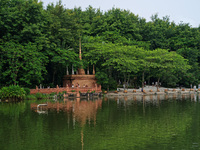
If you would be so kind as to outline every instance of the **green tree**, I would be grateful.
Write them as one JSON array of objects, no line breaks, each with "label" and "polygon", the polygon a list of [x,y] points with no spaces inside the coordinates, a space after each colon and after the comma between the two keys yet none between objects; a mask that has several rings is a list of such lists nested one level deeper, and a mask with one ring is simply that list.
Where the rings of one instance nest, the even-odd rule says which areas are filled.
[{"label": "green tree", "polygon": [[143,49],[142,48],[138,48],[134,46],[126,46],[118,45],[110,43],[96,43],[94,44],[87,44],[85,45],[88,50],[89,50],[85,55],[85,57],[89,60],[90,60],[91,65],[93,62],[94,64],[99,63],[101,64],[101,67],[107,68],[107,72],[111,75],[115,70],[118,74],[122,74],[123,76],[124,84],[127,84],[130,80],[130,75],[138,72],[139,66],[139,62],[136,53],[140,53]]},{"label": "green tree", "polygon": [[[177,53],[184,57],[184,58],[188,59],[188,62],[191,67],[189,70],[189,73],[186,74],[184,78],[185,84],[188,86],[191,84],[197,84],[195,85],[199,84],[200,78],[200,73],[199,62],[200,54],[198,49],[194,48],[182,48],[178,50],[177,49]],[[180,83],[183,84],[184,84],[184,83]]]},{"label": "green tree", "polygon": [[0,30],[2,31],[0,34],[0,39],[4,41],[14,40],[15,41],[22,44],[22,43],[35,42],[43,41],[45,39],[45,35],[44,30],[45,29],[47,16],[46,17],[45,12],[43,9],[42,2],[38,2],[37,0],[18,0],[12,1],[8,0],[4,0],[0,2],[1,7],[0,10]]},{"label": "green tree", "polygon": [[[155,58],[155,66],[152,66],[153,72],[154,73],[153,76],[157,78],[157,85],[159,85],[160,80],[162,80],[166,83],[168,83],[168,86],[176,86],[177,82],[179,82],[187,72],[190,67],[188,64],[188,61],[185,59],[180,55],[175,52],[171,51],[170,53],[168,50],[161,49],[157,49],[151,52],[155,53],[154,54]],[[176,82],[168,82],[168,80],[169,79],[165,78],[171,76],[172,76]]]},{"label": "green tree", "polygon": [[14,42],[8,42],[10,43],[5,43],[5,45],[1,46],[1,56],[2,58],[1,63],[2,61],[1,68],[1,81],[3,81],[5,85],[15,84],[13,85],[19,84],[25,86],[30,86],[35,84],[39,84],[43,79],[43,75],[46,71],[45,66],[45,62],[46,57],[41,53],[37,51],[37,46],[31,43],[28,44],[24,46],[20,44],[12,43]]}]

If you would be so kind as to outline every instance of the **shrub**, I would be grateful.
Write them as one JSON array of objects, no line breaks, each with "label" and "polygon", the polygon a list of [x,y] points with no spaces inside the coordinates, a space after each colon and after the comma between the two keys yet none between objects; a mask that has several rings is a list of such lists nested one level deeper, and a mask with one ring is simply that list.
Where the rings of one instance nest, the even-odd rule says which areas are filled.
[{"label": "shrub", "polygon": [[57,93],[55,92],[53,92],[49,95],[52,96],[57,95]]},{"label": "shrub", "polygon": [[26,98],[24,99],[31,100],[37,100],[36,96],[32,94],[30,95],[26,95]]},{"label": "shrub", "polygon": [[42,99],[42,93],[36,93],[35,95],[36,99]]},{"label": "shrub", "polygon": [[67,94],[67,91],[63,91],[62,94]]},{"label": "shrub", "polygon": [[3,100],[7,99],[12,100],[23,100],[25,96],[25,92],[26,93],[24,89],[17,85],[11,85],[7,87],[3,87],[0,91],[0,98]]},{"label": "shrub", "polygon": [[60,93],[60,91],[57,95],[58,100],[59,99],[63,99],[63,93]]},{"label": "shrub", "polygon": [[44,99],[48,98],[49,97],[45,94],[40,93],[36,93],[35,95],[37,99],[37,100]]},{"label": "shrub", "polygon": [[24,88],[24,89],[26,93],[26,95],[29,95],[30,93],[30,89],[28,88]]}]

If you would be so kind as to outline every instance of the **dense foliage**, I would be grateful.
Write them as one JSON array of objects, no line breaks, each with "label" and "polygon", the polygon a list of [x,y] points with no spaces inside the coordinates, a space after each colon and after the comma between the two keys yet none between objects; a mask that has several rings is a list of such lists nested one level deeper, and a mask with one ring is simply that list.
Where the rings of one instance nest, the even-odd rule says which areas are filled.
[{"label": "dense foliage", "polygon": [[5,100],[9,100],[14,101],[23,100],[23,97],[24,99],[26,93],[24,89],[17,85],[18,86],[13,85],[9,85],[11,86],[1,88],[0,91],[0,99]]},{"label": "dense foliage", "polygon": [[[106,12],[90,7],[83,11],[81,8],[65,9],[60,0],[56,5],[50,4],[44,9],[43,3],[36,0],[0,0],[0,47],[0,86],[5,86],[13,84],[31,88],[40,84],[53,87],[56,85],[62,85],[62,79],[66,72],[66,66],[71,70],[72,63],[76,70],[80,65],[86,68],[89,66],[92,72],[92,65],[95,63],[96,75],[104,89],[110,88],[111,89],[116,88],[117,83],[127,83],[136,87],[141,86],[144,81],[150,82],[161,82],[165,86],[178,86],[176,85],[188,86],[191,84],[199,84],[200,80],[199,60],[200,40],[200,28],[192,28],[189,24],[185,23],[176,24],[170,21],[169,17],[158,18],[157,14],[152,16],[151,21],[149,22],[127,10],[122,10],[114,7]],[[81,40],[84,62],[80,62],[78,56],[79,40]]]}]

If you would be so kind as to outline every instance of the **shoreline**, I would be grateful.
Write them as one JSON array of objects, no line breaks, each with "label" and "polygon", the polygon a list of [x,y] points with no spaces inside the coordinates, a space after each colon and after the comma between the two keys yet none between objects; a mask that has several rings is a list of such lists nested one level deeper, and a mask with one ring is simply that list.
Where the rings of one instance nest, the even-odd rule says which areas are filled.
[{"label": "shoreline", "polygon": [[[181,90],[183,89],[169,89],[167,88],[163,88],[159,90],[161,91],[159,92],[158,92],[155,90],[151,92],[143,92],[139,91],[142,89],[137,89],[136,92],[134,92],[132,91],[136,89],[128,89],[126,94],[121,90],[120,89],[118,93],[115,93],[115,91],[109,92],[106,94],[104,94],[104,96],[106,99],[106,100],[110,99],[114,99],[115,100],[119,103],[119,101],[125,101],[133,103],[131,102],[137,101],[141,102],[141,101],[158,103],[161,100],[169,100],[167,99],[176,100],[180,100],[178,99],[184,100],[188,99],[195,102],[198,100],[200,100],[200,90],[193,91],[195,90],[191,89],[184,89],[184,91]],[[164,90],[168,89],[167,90],[167,91]]]},{"label": "shoreline", "polygon": [[181,92],[177,91],[179,92],[140,92],[132,93],[134,92],[130,93],[131,92],[126,93],[120,92],[116,93],[112,92],[105,94],[105,96],[129,96],[134,95],[132,96],[137,95],[135,96],[140,95],[163,95],[178,94],[182,94],[180,95],[185,94],[200,94],[200,91],[197,92],[193,91],[179,91]]},{"label": "shoreline", "polygon": [[124,93],[124,89],[123,88],[117,88],[117,91],[107,92],[109,93],[105,94],[106,97],[121,96],[138,96],[147,95],[145,96],[150,95],[169,95],[173,94],[171,95],[178,94],[182,95],[189,94],[200,94],[200,90],[197,89],[197,90],[192,89],[188,88],[181,88],[183,89],[177,88],[166,88],[162,87],[158,88],[160,90],[158,91],[157,92],[157,88],[152,86],[148,86],[144,87],[144,92],[141,92],[141,88],[139,89],[125,89],[127,92],[128,93]]}]

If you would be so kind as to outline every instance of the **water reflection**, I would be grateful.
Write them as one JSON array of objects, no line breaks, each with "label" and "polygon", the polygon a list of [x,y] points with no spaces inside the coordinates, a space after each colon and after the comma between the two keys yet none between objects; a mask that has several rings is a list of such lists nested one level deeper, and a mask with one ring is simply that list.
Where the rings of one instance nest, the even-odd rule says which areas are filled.
[{"label": "water reflection", "polygon": [[138,149],[142,150],[149,149],[195,149],[199,149],[199,132],[200,120],[198,116],[200,115],[200,100],[200,96],[197,92],[185,95],[178,94],[158,95],[136,95],[132,96],[107,98],[94,100],[82,99],[66,99],[60,102],[50,102],[43,101],[46,106],[39,106],[39,111],[44,111],[49,113],[43,114],[39,113],[37,109],[38,104],[42,104],[42,101],[36,101],[9,105],[5,104],[0,105],[0,141],[6,141],[0,145],[0,149],[13,149],[14,146],[17,149],[87,149]]},{"label": "water reflection", "polygon": [[200,93],[192,93],[191,96],[191,101],[195,102],[200,101]]},{"label": "water reflection", "polygon": [[[91,120],[95,121],[94,122],[94,126],[96,123],[96,114],[98,109],[101,108],[102,104],[102,100],[100,99],[92,101],[90,99],[89,101],[85,100],[80,100],[80,98],[76,98],[76,100],[66,99],[62,102],[50,102],[42,104],[32,103],[31,105],[31,109],[40,114],[41,112],[45,112],[47,114],[46,112],[54,110],[55,111],[58,113],[62,111],[63,112],[65,112],[69,114],[72,113],[73,118],[74,126],[76,121],[80,123],[80,126],[84,126],[87,120],[88,121],[90,125]],[[38,107],[40,104],[40,109],[38,109]]]},{"label": "water reflection", "polygon": [[[193,115],[191,114],[195,113],[196,108],[190,103],[190,99],[193,102],[198,102],[200,97],[198,93],[186,94],[182,95],[177,93],[178,94],[154,95],[146,95],[122,96],[111,98],[107,100],[111,103],[114,102],[117,106],[118,111],[115,111],[115,116],[113,113],[113,119],[116,115],[118,119],[116,130],[118,131],[116,135],[112,129],[114,135],[118,136],[122,139],[125,138],[127,142],[130,137],[134,137],[134,143],[132,146],[140,147],[137,149],[161,149],[164,145],[165,149],[182,149],[185,142],[190,140],[190,131],[187,130],[192,126]],[[143,147],[144,143],[150,143]],[[187,142],[189,146],[191,143]],[[153,143],[152,145],[151,140]]]},{"label": "water reflection", "polygon": [[31,109],[40,114],[41,112],[45,112],[47,114],[46,112],[54,110],[55,112],[55,109],[57,113],[61,112],[66,112],[68,117],[68,127],[70,123],[70,119],[69,117],[72,112],[73,127],[75,130],[75,125],[78,121],[82,129],[81,130],[81,145],[83,150],[84,144],[84,130],[83,128],[87,121],[89,125],[90,125],[93,120],[94,127],[96,124],[96,118],[97,110],[102,107],[102,101],[101,99],[90,101],[92,100],[86,101],[88,100],[83,100],[79,98],[77,98],[72,100],[70,99],[64,99],[64,101],[62,102],[56,102],[54,103],[50,102],[46,104],[39,104],[41,109],[39,111],[38,108],[38,104],[34,103],[31,104]]},{"label": "water reflection", "polygon": [[[151,105],[155,106],[159,108],[161,104],[162,103],[172,101],[185,101],[189,99],[190,100],[193,102],[200,102],[200,93],[194,93],[196,92],[188,94],[184,94],[179,93],[165,94],[160,94],[142,95],[124,96],[117,96],[113,97],[113,98],[117,105],[117,108],[120,108],[122,104],[125,110],[130,106],[137,105],[142,103],[143,109],[143,114],[145,114],[145,110],[147,106],[148,108],[150,104]],[[111,98],[105,97],[104,100],[104,101],[108,101],[113,99]]]},{"label": "water reflection", "polygon": [[[150,95],[141,95],[125,96],[115,96],[113,99],[118,103],[116,104],[120,104],[120,101],[124,101],[129,102],[126,104],[129,104],[130,101],[149,103],[154,103],[152,104],[158,105],[161,101],[166,100],[185,100],[190,99],[195,102],[200,101],[200,93],[196,93],[186,94],[172,93],[174,94],[162,94],[158,95],[154,94]],[[108,99],[108,97],[106,97],[105,96],[104,101],[107,101]]]}]

